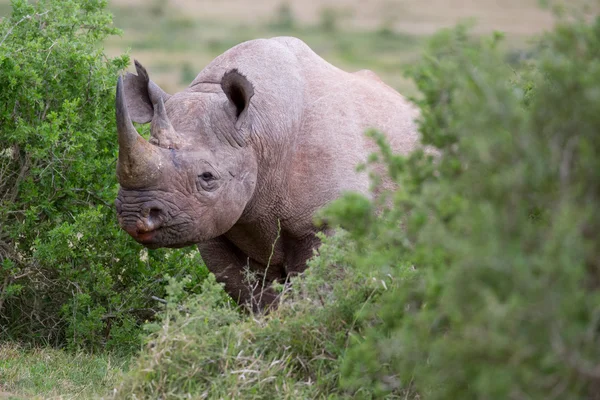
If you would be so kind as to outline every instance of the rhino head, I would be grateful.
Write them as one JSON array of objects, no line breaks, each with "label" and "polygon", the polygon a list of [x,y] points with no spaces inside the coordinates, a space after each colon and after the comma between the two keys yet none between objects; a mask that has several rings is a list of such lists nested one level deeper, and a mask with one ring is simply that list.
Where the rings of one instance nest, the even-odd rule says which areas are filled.
[{"label": "rhino head", "polygon": [[[166,93],[150,80],[145,69],[136,61],[137,75],[131,74],[118,79],[116,97],[116,113],[119,147],[117,173],[120,189],[115,202],[120,226],[137,241],[150,248],[167,247],[180,247],[208,240],[227,232],[238,220],[251,200],[255,189],[257,177],[257,160],[248,143],[251,116],[249,108],[254,89],[247,79],[235,70],[225,73],[220,83],[214,84],[214,90],[199,93],[188,89],[172,96]],[[150,140],[145,140],[136,130],[132,122],[151,123]]]}]

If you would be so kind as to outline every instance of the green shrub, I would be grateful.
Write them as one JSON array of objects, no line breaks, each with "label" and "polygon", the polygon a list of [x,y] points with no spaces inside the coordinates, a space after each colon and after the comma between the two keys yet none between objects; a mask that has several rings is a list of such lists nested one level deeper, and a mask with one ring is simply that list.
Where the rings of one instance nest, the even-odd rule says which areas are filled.
[{"label": "green shrub", "polygon": [[405,158],[392,153],[381,134],[371,133],[382,149],[371,161],[384,163],[398,188],[373,202],[353,194],[331,204],[319,218],[348,230],[326,240],[303,277],[297,279],[278,310],[263,318],[240,315],[222,300],[223,294],[213,280],[204,282],[204,296],[181,299],[178,283],[172,283],[172,300],[159,322],[151,326],[149,343],[118,393],[117,397],[307,398],[498,399],[596,399],[600,390],[598,363],[600,359],[600,215],[597,210],[600,199],[600,114],[596,111],[600,98],[600,19],[591,24],[583,22],[562,23],[531,50],[535,58],[510,61],[501,47],[501,35],[480,39],[471,37],[464,28],[443,32],[432,40],[426,56],[410,71],[422,93],[420,123],[425,143],[442,150],[435,159],[421,151]]},{"label": "green shrub", "polygon": [[110,59],[103,55],[102,39],[119,32],[112,26],[110,13],[105,12],[106,0],[41,0],[31,4],[23,0],[12,0],[12,14],[0,23],[0,338],[28,342],[96,349],[105,347],[125,349],[138,346],[139,323],[153,316],[157,303],[151,296],[163,297],[164,274],[192,274],[196,282],[206,274],[197,255],[187,255],[186,251],[170,252],[164,251],[146,252],[118,228],[113,203],[117,188],[114,172],[117,148],[114,117],[114,89],[117,75],[129,62],[128,55]]},{"label": "green shrub", "polygon": [[[598,364],[600,357],[600,215],[597,208],[600,203],[600,115],[596,112],[600,95],[600,18],[590,25],[584,22],[560,23],[555,31],[543,37],[532,59],[515,70],[505,63],[506,56],[499,48],[500,35],[478,41],[468,36],[463,28],[435,36],[427,56],[411,72],[421,91],[421,128],[425,142],[443,150],[434,167],[418,154],[407,159],[385,153],[383,158],[401,188],[392,195],[394,207],[380,215],[369,212],[360,220],[369,222],[358,227],[341,212],[348,204],[347,200],[332,206],[335,219],[356,233],[359,248],[355,265],[360,269],[377,267],[394,277],[403,275],[407,264],[415,267],[417,279],[400,281],[363,315],[375,323],[347,353],[342,362],[342,387],[351,392],[368,390],[373,396],[393,395],[410,383],[424,399],[471,399],[548,398],[595,399],[600,391]],[[400,220],[406,225],[404,230],[396,229]]]}]

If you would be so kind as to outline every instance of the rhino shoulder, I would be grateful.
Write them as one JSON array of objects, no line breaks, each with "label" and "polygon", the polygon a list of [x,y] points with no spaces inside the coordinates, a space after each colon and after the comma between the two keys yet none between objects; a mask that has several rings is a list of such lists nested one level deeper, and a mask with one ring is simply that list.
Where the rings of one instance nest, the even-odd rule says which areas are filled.
[{"label": "rhino shoulder", "polygon": [[[291,73],[298,67],[297,53],[311,49],[299,39],[288,37],[279,37],[269,39],[254,39],[238,44],[217,57],[201,71],[191,84],[190,88],[203,83],[212,83],[219,82],[224,73],[232,69],[236,69],[240,71],[250,79],[272,79],[279,76]],[[306,50],[301,49],[304,45]]]},{"label": "rhino shoulder", "polygon": [[278,37],[274,37],[269,40],[275,42],[286,47],[291,53],[296,54],[316,54],[305,42],[298,38],[290,36],[282,36]]},{"label": "rhino shoulder", "polygon": [[383,83],[383,82],[379,76],[374,72],[368,69],[363,69],[353,73],[355,75],[369,79],[370,79],[377,82]]}]

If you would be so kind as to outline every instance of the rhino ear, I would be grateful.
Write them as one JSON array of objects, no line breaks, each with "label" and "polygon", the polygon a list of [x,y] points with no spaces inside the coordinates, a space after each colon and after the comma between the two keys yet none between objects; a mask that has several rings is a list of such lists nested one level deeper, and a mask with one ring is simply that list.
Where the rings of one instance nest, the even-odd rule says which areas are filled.
[{"label": "rhino ear", "polygon": [[138,123],[147,123],[151,121],[154,115],[154,109],[153,105],[158,102],[159,97],[166,101],[171,96],[163,91],[160,87],[150,80],[146,69],[135,59],[135,64],[137,75],[131,73],[127,73],[124,79],[125,95],[128,110],[132,120]]},{"label": "rhino ear", "polygon": [[254,94],[254,90],[253,86],[244,75],[242,75],[237,69],[233,69],[225,73],[221,81],[221,88],[228,98],[231,109],[234,111],[236,122],[236,128],[239,129],[242,123],[246,118],[249,105],[251,99]]}]

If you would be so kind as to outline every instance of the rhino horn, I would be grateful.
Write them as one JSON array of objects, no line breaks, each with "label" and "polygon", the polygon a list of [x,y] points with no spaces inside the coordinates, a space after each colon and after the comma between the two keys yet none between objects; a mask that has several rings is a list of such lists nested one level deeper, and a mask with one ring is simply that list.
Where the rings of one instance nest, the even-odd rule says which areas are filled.
[{"label": "rhino horn", "polygon": [[[153,111],[150,143],[165,148],[177,148],[177,144],[180,139],[169,121],[165,108],[164,101],[169,99],[170,95],[163,91],[159,86],[149,79],[148,71],[135,59],[135,65],[137,76],[130,77],[130,82],[138,85],[137,90],[142,93],[142,97],[146,97],[149,102],[144,105]],[[142,122],[148,122],[147,119]]]},{"label": "rhino horn", "polygon": [[116,101],[116,118],[118,134],[119,148],[119,154],[117,168],[117,176],[120,184],[124,187],[134,189],[148,187],[157,180],[160,174],[164,159],[161,149],[146,141],[136,130],[131,120],[125,99],[122,77],[119,77],[117,82]]},{"label": "rhino horn", "polygon": [[164,103],[162,97],[159,97],[154,106],[154,115],[152,121],[151,134],[150,143],[157,145],[163,148],[179,148],[179,144],[181,144],[181,139],[173,127],[167,115]]}]

